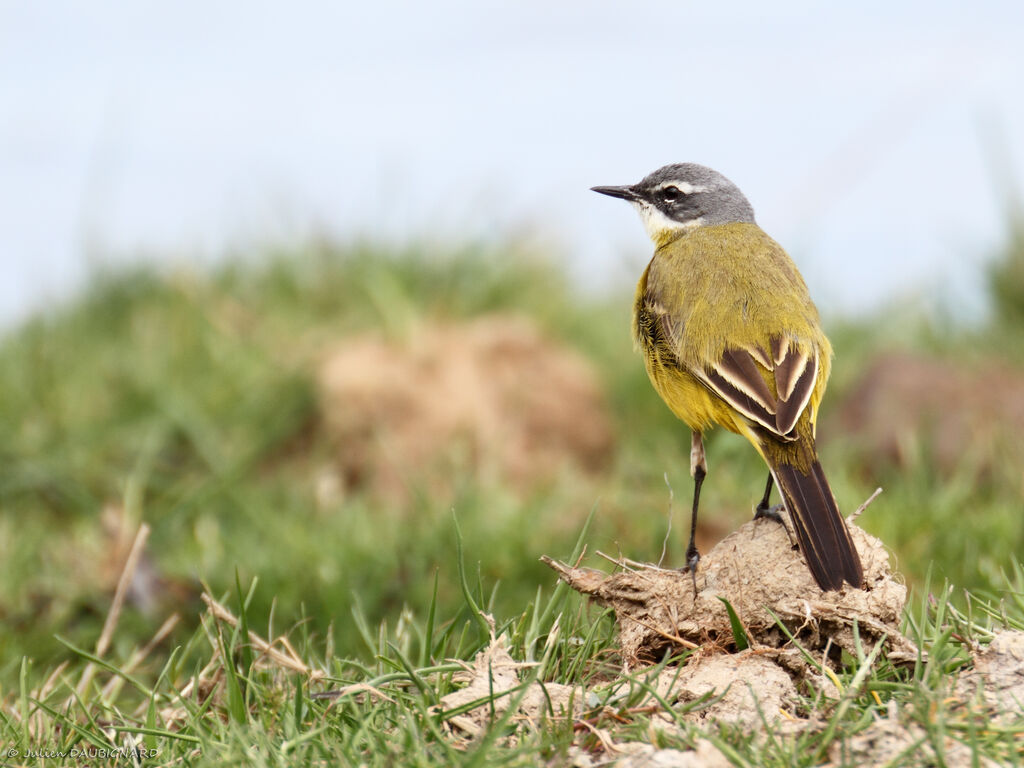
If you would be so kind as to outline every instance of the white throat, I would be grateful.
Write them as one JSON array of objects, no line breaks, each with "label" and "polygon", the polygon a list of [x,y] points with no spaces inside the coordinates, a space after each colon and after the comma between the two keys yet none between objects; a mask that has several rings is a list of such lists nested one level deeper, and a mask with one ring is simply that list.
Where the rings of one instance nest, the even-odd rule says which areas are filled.
[{"label": "white throat", "polygon": [[704,222],[703,218],[698,218],[684,223],[676,221],[668,217],[655,206],[645,201],[631,201],[638,212],[648,235],[653,242],[658,243],[667,235],[673,232],[687,230],[701,226]]}]

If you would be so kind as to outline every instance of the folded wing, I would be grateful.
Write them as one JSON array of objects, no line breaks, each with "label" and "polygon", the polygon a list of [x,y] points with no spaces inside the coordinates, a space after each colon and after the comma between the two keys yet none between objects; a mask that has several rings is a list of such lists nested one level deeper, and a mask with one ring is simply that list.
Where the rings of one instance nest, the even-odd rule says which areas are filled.
[{"label": "folded wing", "polygon": [[783,440],[796,439],[793,430],[809,402],[818,376],[819,362],[817,351],[810,352],[779,337],[772,337],[769,351],[759,347],[727,348],[719,361],[707,369],[693,371],[695,376],[736,410]]}]

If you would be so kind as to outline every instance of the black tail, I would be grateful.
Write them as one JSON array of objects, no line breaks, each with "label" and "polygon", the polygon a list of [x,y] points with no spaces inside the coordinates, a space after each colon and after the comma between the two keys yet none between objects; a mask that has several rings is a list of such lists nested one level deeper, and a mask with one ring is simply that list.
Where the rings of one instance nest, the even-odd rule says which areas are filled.
[{"label": "black tail", "polygon": [[841,516],[819,461],[814,457],[807,475],[788,463],[780,462],[771,468],[796,531],[800,546],[809,569],[821,590],[839,589],[845,581],[859,589],[863,584],[863,573],[859,556],[854,546],[845,523]]}]

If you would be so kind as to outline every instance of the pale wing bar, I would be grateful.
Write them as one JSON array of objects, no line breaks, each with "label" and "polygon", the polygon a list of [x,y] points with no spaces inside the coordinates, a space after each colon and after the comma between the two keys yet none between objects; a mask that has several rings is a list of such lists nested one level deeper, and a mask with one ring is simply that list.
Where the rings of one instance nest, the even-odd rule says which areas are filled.
[{"label": "pale wing bar", "polygon": [[[793,439],[790,434],[810,400],[818,374],[818,357],[784,343],[778,336],[771,340],[771,354],[760,348],[739,349],[731,347],[725,351],[720,361],[707,371],[695,371],[696,377],[743,415],[784,439]],[[762,369],[773,374],[776,394],[772,394]]]}]

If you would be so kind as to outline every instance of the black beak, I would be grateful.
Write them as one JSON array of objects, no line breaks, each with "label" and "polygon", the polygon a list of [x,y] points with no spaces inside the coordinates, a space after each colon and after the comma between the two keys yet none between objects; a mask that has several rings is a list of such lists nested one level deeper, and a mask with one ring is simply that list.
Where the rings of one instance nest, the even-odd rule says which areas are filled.
[{"label": "black beak", "polygon": [[617,198],[624,199],[628,201],[633,201],[640,200],[641,196],[630,186],[596,186],[591,188],[595,192]]}]

